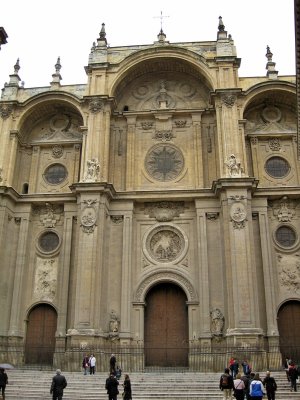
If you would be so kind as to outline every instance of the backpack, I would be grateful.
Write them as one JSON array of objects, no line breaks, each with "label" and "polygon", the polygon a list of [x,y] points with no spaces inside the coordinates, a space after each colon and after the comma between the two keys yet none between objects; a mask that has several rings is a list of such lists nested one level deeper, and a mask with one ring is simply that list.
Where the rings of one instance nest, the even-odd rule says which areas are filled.
[{"label": "backpack", "polygon": [[221,386],[223,387],[227,387],[229,384],[229,378],[228,380],[229,376],[225,374],[223,375],[222,376]]}]

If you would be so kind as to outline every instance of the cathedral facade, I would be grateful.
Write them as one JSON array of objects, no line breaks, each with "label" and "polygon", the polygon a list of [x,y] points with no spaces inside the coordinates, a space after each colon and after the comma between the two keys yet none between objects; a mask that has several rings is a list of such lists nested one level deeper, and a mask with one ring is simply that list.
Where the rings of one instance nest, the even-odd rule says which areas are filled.
[{"label": "cathedral facade", "polygon": [[240,62],[233,42],[220,17],[216,41],[170,43],[162,30],[153,44],[122,47],[108,47],[104,25],[89,54],[86,84],[62,85],[59,58],[49,87],[26,88],[20,82],[18,62],[3,89],[0,104],[0,222],[1,295],[0,342],[2,357],[18,365],[43,363],[58,365],[76,371],[82,352],[95,352],[99,358],[98,369],[107,370],[107,354],[112,350],[122,353],[123,366],[129,369],[142,369],[153,366],[182,366],[192,369],[201,369],[201,348],[212,354],[217,349],[251,349],[267,355],[271,347],[278,356],[273,363],[274,368],[286,354],[285,345],[294,346],[300,325],[300,163],[297,157],[297,104],[295,76],[278,76],[271,51],[267,46],[266,76],[246,78],[238,75]]}]

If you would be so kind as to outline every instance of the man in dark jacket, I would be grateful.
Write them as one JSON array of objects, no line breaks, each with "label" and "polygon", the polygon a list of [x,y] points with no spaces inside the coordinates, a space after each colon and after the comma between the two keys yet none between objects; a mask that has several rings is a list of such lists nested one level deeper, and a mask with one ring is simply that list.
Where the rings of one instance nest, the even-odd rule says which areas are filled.
[{"label": "man in dark jacket", "polygon": [[53,395],[52,399],[55,400],[62,400],[64,390],[67,385],[67,382],[65,376],[61,375],[61,370],[57,369],[56,371],[56,375],[53,377],[51,386],[50,393],[51,394]]},{"label": "man in dark jacket", "polygon": [[275,391],[277,390],[277,386],[276,382],[274,378],[270,376],[270,372],[268,371],[267,370],[266,376],[263,381],[263,384],[266,389],[268,400],[275,400]]},{"label": "man in dark jacket", "polygon": [[0,368],[0,388],[2,392],[2,398],[5,399],[5,390],[6,386],[8,383],[8,379],[7,374],[6,374],[4,369],[2,368]]},{"label": "man in dark jacket", "polygon": [[118,387],[119,383],[114,374],[112,372],[109,377],[110,378],[107,378],[105,387],[107,391],[108,397],[109,400],[117,400],[117,396],[119,393]]},{"label": "man in dark jacket", "polygon": [[232,390],[234,386],[233,381],[233,377],[229,374],[229,370],[227,367],[224,371],[224,374],[221,375],[220,380],[219,387],[221,388],[219,389],[223,391],[223,399],[232,399]]}]

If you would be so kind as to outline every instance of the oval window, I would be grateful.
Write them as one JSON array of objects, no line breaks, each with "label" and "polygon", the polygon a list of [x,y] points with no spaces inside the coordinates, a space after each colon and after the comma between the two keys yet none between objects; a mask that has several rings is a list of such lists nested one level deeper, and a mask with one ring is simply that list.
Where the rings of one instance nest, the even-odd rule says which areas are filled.
[{"label": "oval window", "polygon": [[55,232],[49,231],[44,233],[39,237],[39,239],[38,243],[41,250],[48,253],[52,252],[58,248],[60,242],[59,237]]},{"label": "oval window", "polygon": [[60,164],[51,164],[46,170],[44,174],[44,176],[47,182],[51,184],[58,184],[62,182],[66,179],[67,175],[67,171],[64,165]]},{"label": "oval window", "polygon": [[290,227],[288,226],[281,226],[276,230],[275,235],[276,241],[283,247],[287,247],[285,248],[291,247],[296,243],[296,239],[297,239],[295,231]]},{"label": "oval window", "polygon": [[266,172],[271,176],[275,178],[281,178],[287,176],[290,171],[290,166],[288,162],[283,158],[279,157],[272,157],[266,161],[265,168]]}]

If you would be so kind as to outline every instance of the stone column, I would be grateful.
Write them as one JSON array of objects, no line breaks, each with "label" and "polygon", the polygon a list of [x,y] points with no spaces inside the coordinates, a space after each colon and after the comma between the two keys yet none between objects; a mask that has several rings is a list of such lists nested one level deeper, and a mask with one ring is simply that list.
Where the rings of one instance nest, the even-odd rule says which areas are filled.
[{"label": "stone column", "polygon": [[64,226],[62,244],[63,242],[63,250],[61,254],[57,280],[58,284],[57,302],[58,310],[57,333],[58,338],[64,338],[66,334],[67,324],[67,311],[68,307],[69,287],[69,278],[70,266],[72,237],[73,219],[75,214],[73,205],[66,204],[64,210]]},{"label": "stone column", "polygon": [[200,315],[199,317],[201,330],[199,333],[199,338],[206,338],[211,337],[210,326],[210,315],[209,292],[209,283],[208,264],[207,243],[206,220],[206,214],[204,210],[204,205],[200,201],[196,200],[197,228],[197,241],[196,239],[199,265],[198,274],[198,279],[200,291],[199,296],[200,307],[199,308]]},{"label": "stone column", "polygon": [[242,176],[242,172],[245,172],[246,156],[245,151],[245,147],[243,143],[244,137],[241,136],[238,122],[239,120],[239,115],[237,105],[237,96],[240,91],[234,90],[217,90],[217,97],[215,100],[217,123],[217,154],[219,162],[219,171],[220,177],[231,177],[230,171],[226,164],[230,156],[234,155],[241,165],[240,172],[240,176]]},{"label": "stone column", "polygon": [[109,174],[110,144],[110,117],[111,115],[110,110],[110,106],[111,105],[107,104],[105,110],[103,120],[104,118],[104,126],[103,145],[101,145],[102,150],[101,159],[102,160],[103,160],[101,171],[101,181],[108,182],[109,178]]},{"label": "stone column", "polygon": [[15,169],[16,158],[17,154],[18,140],[18,131],[11,131],[10,135],[11,143],[10,147],[8,151],[9,155],[9,158],[7,168],[7,180],[6,184],[11,187],[12,183]]},{"label": "stone column", "polygon": [[222,180],[222,190],[220,198],[221,202],[221,210],[223,218],[224,258],[224,270],[223,275],[226,283],[228,311],[228,323],[227,336],[231,336],[235,339],[232,345],[241,345],[240,340],[245,340],[253,346],[258,345],[258,339],[262,337],[263,332],[260,323],[260,316],[258,302],[257,278],[255,264],[255,257],[252,251],[251,246],[252,219],[251,218],[251,188],[255,180],[248,179],[243,181],[231,179],[229,180]]},{"label": "stone column", "polygon": [[256,210],[259,210],[259,216],[258,214],[260,232],[261,244],[262,260],[263,266],[264,284],[265,292],[266,308],[267,330],[267,336],[272,338],[273,336],[278,337],[277,316],[276,312],[277,306],[275,287],[276,287],[275,282],[274,276],[273,259],[272,254],[273,250],[271,244],[271,238],[269,228],[269,224],[267,210],[268,205],[265,199],[265,204],[259,207],[260,208],[256,207]]},{"label": "stone column", "polygon": [[123,232],[122,259],[122,265],[121,302],[121,313],[120,320],[121,318],[120,337],[122,343],[122,338],[126,339],[130,339],[131,328],[130,324],[131,316],[132,303],[131,292],[131,282],[132,278],[131,274],[132,254],[132,222],[133,204],[131,204],[131,210],[129,210],[124,213]]},{"label": "stone column", "polygon": [[201,117],[202,117],[201,113],[196,113],[198,114],[192,114],[193,128],[193,137],[194,149],[195,161],[194,159],[195,165],[195,182],[197,187],[203,187],[204,185],[203,156],[202,157],[203,152],[202,148]]},{"label": "stone column", "polygon": [[13,286],[13,292],[11,308],[11,313],[9,331],[9,336],[17,336],[21,337],[24,336],[24,327],[23,322],[22,313],[24,309],[23,303],[24,285],[24,277],[26,272],[25,270],[27,254],[27,249],[29,233],[30,223],[30,211],[28,208],[28,212],[21,215],[19,234],[17,249],[18,249],[17,253]]},{"label": "stone column", "polygon": [[126,190],[132,190],[134,187],[135,165],[135,133],[136,121],[136,117],[127,117],[128,130],[127,135],[127,148],[126,171]]}]

